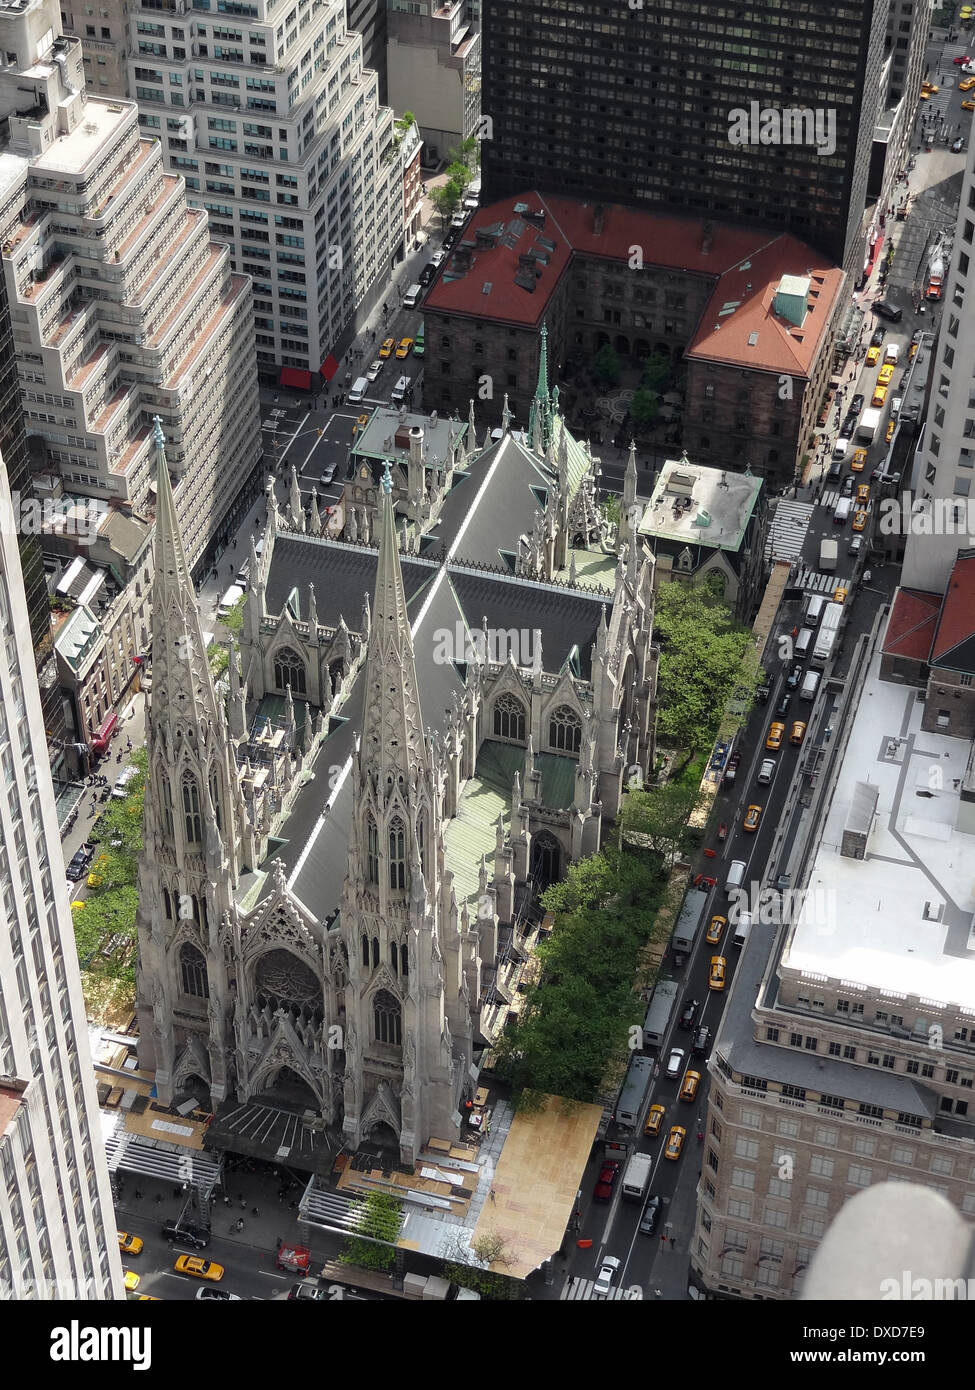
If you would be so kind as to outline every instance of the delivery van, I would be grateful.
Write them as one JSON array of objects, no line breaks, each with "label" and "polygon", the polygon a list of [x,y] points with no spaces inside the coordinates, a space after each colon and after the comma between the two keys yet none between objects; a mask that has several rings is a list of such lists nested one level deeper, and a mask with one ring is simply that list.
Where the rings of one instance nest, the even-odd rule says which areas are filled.
[{"label": "delivery van", "polygon": [[404,307],[409,308],[414,308],[418,304],[423,292],[421,285],[418,282],[410,285],[404,297],[403,302]]},{"label": "delivery van", "polygon": [[740,887],[747,867],[745,862],[740,860],[733,860],[730,864],[725,886],[725,891],[730,894],[732,890]]},{"label": "delivery van", "polygon": [[826,605],[826,599],[820,595],[811,595],[808,600],[803,620],[804,627],[811,629],[817,629]]},{"label": "delivery van", "polygon": [[794,655],[797,660],[803,661],[807,659],[813,643],[815,639],[815,634],[812,629],[803,627],[798,634],[794,642]]},{"label": "delivery van", "polygon": [[369,383],[367,377],[357,377],[354,382],[348,393],[347,399],[349,403],[357,404],[362,402],[369,387]]}]

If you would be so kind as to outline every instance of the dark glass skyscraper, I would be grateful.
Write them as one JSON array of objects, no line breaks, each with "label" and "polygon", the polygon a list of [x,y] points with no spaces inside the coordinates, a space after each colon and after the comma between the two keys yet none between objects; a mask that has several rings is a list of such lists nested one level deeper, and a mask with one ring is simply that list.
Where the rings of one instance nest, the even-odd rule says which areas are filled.
[{"label": "dark glass skyscraper", "polygon": [[379,103],[387,104],[386,9],[386,0],[347,0],[347,28],[361,34],[363,43],[363,67],[375,70],[379,77]]},{"label": "dark glass skyscraper", "polygon": [[[484,202],[531,188],[730,221],[743,221],[795,233],[855,272],[862,261],[862,224],[889,0],[737,0],[703,6],[695,0],[632,0],[608,5],[579,0],[490,0],[483,15],[483,111],[494,127],[482,146]],[[766,112],[806,112],[796,128],[809,142],[785,141]],[[745,128],[744,144],[728,137]]]}]

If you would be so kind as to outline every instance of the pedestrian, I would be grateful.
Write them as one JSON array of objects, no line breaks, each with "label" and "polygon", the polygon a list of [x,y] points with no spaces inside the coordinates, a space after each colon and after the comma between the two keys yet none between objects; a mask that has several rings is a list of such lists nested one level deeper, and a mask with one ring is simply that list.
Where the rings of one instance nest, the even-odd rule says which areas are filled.
[{"label": "pedestrian", "polygon": [[676,1243],[676,1239],[671,1235],[670,1240],[671,1250],[675,1249]]},{"label": "pedestrian", "polygon": [[571,1288],[573,1287],[576,1281],[576,1276],[570,1274],[568,1281],[568,1287]]},{"label": "pedestrian", "polygon": [[244,1198],[242,1194],[239,1197],[239,1204],[242,1211],[246,1210],[246,1203]]},{"label": "pedestrian", "polygon": [[255,1218],[259,1216],[259,1210],[255,1205],[252,1209],[252,1214]]},{"label": "pedestrian", "polygon": [[664,1249],[666,1248],[667,1238],[665,1234],[661,1236],[661,1248]]},{"label": "pedestrian", "polygon": [[156,1193],[154,1199],[156,1204],[160,1204],[162,1201],[162,1197],[160,1193]]},{"label": "pedestrian", "polygon": [[654,1289],[654,1294],[656,1298],[662,1298],[662,1290],[658,1288]]},{"label": "pedestrian", "polygon": [[139,1189],[137,1187],[134,1191],[134,1197],[139,1200],[141,1200],[143,1196],[143,1192]]},{"label": "pedestrian", "polygon": [[229,1194],[224,1194],[223,1201],[226,1206],[230,1206],[232,1201],[232,1200]]}]

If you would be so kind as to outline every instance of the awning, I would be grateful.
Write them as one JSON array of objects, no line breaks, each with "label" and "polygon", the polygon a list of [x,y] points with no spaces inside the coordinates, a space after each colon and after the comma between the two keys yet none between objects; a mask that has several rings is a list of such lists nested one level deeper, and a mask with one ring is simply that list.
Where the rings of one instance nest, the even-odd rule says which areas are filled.
[{"label": "awning", "polygon": [[282,367],[279,380],[280,385],[310,391],[312,386],[312,373],[307,370],[288,367]]},{"label": "awning", "polygon": [[338,369],[339,363],[331,352],[322,363],[320,368],[320,372],[323,378],[328,382],[332,380]]},{"label": "awning", "polygon": [[103,752],[107,746],[112,734],[117,726],[118,718],[117,713],[113,712],[104,720],[90,746],[94,752]]}]

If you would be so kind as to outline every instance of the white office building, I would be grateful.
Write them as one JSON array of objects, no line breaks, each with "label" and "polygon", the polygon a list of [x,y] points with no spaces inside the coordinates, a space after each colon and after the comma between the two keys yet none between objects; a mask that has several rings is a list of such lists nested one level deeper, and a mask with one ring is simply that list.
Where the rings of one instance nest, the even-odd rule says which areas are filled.
[{"label": "white office building", "polygon": [[[73,938],[57,819],[16,533],[0,526],[0,873],[0,1295],[0,1299],[111,1299],[121,1296],[121,1269],[105,1154],[101,1136],[77,957]],[[8,517],[12,505],[5,466],[0,458],[0,507]]]},{"label": "white office building", "polygon": [[378,294],[403,239],[402,163],[393,141],[393,111],[378,104],[378,74],[363,67],[361,36],[347,31],[344,0],[175,0],[133,4],[129,13],[129,93],[139,104],[143,131],[160,139],[168,169],[186,177],[190,202],[209,211],[211,232],[231,244],[234,269],[253,275],[258,361],[264,372],[280,367],[316,372],[362,306]]},{"label": "white office building", "polygon": [[150,474],[151,420],[157,413],[164,421],[180,519],[191,565],[203,554],[260,458],[260,423],[250,281],[231,272],[229,250],[210,239],[205,212],[187,207],[184,181],[164,170],[160,144],[140,133],[135,103],[87,95],[79,40],[63,36],[55,0],[8,0],[0,5],[0,130],[5,130],[5,153],[0,154],[0,243],[28,434],[36,436],[35,450],[56,466],[70,493],[102,498],[125,511],[152,513],[155,487]]}]

